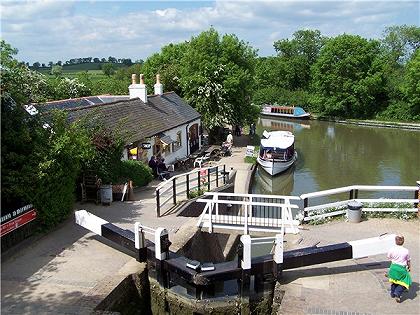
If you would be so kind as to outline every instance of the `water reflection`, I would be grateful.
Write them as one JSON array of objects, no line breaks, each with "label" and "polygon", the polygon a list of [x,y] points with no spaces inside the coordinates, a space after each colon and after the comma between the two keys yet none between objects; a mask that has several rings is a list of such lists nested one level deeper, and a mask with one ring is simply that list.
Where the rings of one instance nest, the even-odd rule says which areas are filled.
[{"label": "water reflection", "polygon": [[299,132],[301,130],[305,128],[308,129],[310,128],[310,124],[308,120],[302,120],[297,122],[284,119],[285,120],[278,119],[264,118],[260,118],[259,121],[259,125],[268,130],[273,131],[289,131],[293,133]]},{"label": "water reflection", "polygon": [[284,172],[276,176],[271,176],[261,168],[259,166],[256,171],[254,184],[255,186],[255,190],[263,194],[272,194],[273,191],[280,195],[287,195],[285,196],[291,195],[294,187],[294,173],[295,165]]},{"label": "water reflection", "polygon": [[265,118],[259,120],[257,127],[257,134],[261,135],[264,130],[289,130],[295,134],[295,147],[299,155],[294,168],[273,178],[268,178],[262,171],[258,171],[254,184],[254,192],[284,195],[294,195],[356,184],[367,185],[408,185],[413,186],[419,178],[418,159],[420,152],[420,132],[407,130],[384,128],[377,128],[318,121],[295,121]]}]

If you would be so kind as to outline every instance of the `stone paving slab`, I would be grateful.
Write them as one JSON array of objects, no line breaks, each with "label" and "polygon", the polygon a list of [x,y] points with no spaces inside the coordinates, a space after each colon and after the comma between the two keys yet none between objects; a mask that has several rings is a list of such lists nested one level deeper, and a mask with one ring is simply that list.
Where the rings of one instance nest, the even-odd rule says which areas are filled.
[{"label": "stone paving slab", "polygon": [[385,274],[388,269],[389,263],[385,255],[378,255],[359,259],[334,262],[284,271],[281,288],[285,293],[281,306],[276,314],[295,314],[295,310],[300,314],[420,314],[419,281],[420,270],[419,265],[420,261],[419,254],[420,245],[418,220],[407,222],[395,219],[370,219],[361,223],[335,222],[318,226],[308,226],[307,229],[301,231],[303,238],[311,239],[316,238],[320,240],[319,246],[377,236],[383,233],[402,233],[405,237],[406,241],[404,245],[410,250],[412,261],[412,272],[413,284],[408,293],[403,294],[403,302],[399,304],[389,296],[389,284]]}]

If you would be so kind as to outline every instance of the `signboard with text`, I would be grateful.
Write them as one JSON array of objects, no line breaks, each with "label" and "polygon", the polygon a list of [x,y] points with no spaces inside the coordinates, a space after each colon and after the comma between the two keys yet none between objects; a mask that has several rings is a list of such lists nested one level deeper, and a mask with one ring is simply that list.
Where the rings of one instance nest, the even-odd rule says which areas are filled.
[{"label": "signboard with text", "polygon": [[1,216],[1,227],[0,237],[1,237],[32,221],[36,218],[37,214],[35,209],[32,204],[29,204],[9,212]]}]

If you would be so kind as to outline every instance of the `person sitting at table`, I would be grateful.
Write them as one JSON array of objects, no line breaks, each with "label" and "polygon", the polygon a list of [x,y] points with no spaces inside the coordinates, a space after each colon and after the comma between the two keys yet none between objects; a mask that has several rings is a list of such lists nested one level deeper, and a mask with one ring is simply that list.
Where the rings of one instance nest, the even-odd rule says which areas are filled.
[{"label": "person sitting at table", "polygon": [[164,178],[168,179],[170,178],[170,174],[166,165],[164,161],[165,161],[163,157],[162,159],[160,159],[157,165],[157,173],[161,179],[165,179]]},{"label": "person sitting at table", "polygon": [[149,166],[152,170],[152,172],[155,178],[157,175],[157,161],[154,155],[153,155],[150,160],[148,164]]}]

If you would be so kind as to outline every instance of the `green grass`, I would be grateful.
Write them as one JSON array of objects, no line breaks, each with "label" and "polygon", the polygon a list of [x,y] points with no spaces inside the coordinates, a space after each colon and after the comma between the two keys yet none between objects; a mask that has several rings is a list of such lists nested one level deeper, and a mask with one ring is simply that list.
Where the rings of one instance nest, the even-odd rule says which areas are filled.
[{"label": "green grass", "polygon": [[260,146],[259,145],[255,145],[254,154],[255,155],[251,157],[249,156],[245,156],[244,161],[245,163],[254,164],[256,163],[258,154],[260,149]]}]

